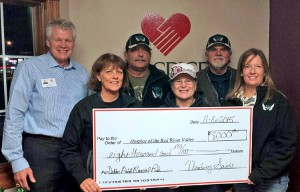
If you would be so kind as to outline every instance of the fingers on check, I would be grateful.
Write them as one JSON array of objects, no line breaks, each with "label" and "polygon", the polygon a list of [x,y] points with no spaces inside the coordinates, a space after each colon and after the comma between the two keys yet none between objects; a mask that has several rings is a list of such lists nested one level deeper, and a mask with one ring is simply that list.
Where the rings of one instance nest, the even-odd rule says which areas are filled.
[{"label": "fingers on check", "polygon": [[89,185],[87,184],[83,184],[82,186],[82,190],[85,192],[87,192],[91,191]]},{"label": "fingers on check", "polygon": [[87,183],[84,185],[87,190],[90,191],[91,189],[91,184]]},{"label": "fingers on check", "polygon": [[85,192],[92,192],[90,191],[95,192],[101,192],[101,190],[99,186],[92,180],[93,181],[85,182],[82,184],[82,190]]},{"label": "fingers on check", "polygon": [[88,192],[101,192],[101,190],[96,188],[97,187],[92,186],[88,186],[84,188],[86,189],[83,191]]},{"label": "fingers on check", "polygon": [[95,187],[97,192],[102,192],[101,188],[99,187],[100,186],[95,183]]}]

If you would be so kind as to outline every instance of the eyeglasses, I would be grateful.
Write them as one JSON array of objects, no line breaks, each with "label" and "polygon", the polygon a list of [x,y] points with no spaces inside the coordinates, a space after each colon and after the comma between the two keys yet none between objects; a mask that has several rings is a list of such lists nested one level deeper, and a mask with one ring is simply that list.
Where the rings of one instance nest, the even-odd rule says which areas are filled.
[{"label": "eyeglasses", "polygon": [[185,80],[175,80],[173,83],[176,85],[180,85],[184,83],[187,85],[191,85],[196,81],[191,79],[187,79]]}]

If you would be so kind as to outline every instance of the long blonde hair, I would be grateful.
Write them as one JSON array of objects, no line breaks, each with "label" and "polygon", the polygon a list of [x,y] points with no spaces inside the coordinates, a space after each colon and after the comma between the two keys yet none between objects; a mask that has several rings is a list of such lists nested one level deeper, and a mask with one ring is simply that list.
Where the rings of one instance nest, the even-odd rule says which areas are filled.
[{"label": "long blonde hair", "polygon": [[264,78],[262,85],[267,86],[267,92],[265,96],[264,101],[265,102],[271,98],[273,94],[274,90],[276,90],[276,88],[272,79],[268,62],[264,54],[260,49],[252,48],[246,51],[240,56],[237,68],[236,79],[235,84],[232,90],[227,94],[226,99],[229,99],[237,97],[236,96],[241,90],[245,84],[244,80],[242,76],[242,72],[247,60],[250,56],[253,56],[250,62],[255,56],[259,56],[261,58],[264,70],[265,75]]}]

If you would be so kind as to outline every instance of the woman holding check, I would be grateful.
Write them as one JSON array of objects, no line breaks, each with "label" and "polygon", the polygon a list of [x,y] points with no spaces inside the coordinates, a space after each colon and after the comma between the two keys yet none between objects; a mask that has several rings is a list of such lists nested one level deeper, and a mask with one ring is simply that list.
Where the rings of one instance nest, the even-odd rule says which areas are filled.
[{"label": "woman holding check", "polygon": [[285,96],[276,89],[271,77],[269,65],[263,52],[258,49],[252,48],[243,53],[240,58],[238,64],[236,82],[234,87],[227,97],[231,104],[247,106],[253,106],[253,124],[252,147],[252,170],[248,178],[248,183],[233,184],[235,192],[252,192],[256,191],[271,192],[285,192],[288,187],[288,167],[292,159],[296,149],[296,124],[292,109]]},{"label": "woman holding check", "polygon": [[[93,63],[89,86],[95,93],[78,102],[73,109],[69,117],[63,137],[61,152],[61,159],[67,170],[76,180],[78,184],[78,191],[91,192],[101,192],[101,187],[93,179],[93,117],[92,110],[95,108],[128,108],[141,107],[141,104],[136,101],[136,99],[130,96],[126,95],[123,91],[128,84],[128,80],[126,70],[126,65],[121,58],[113,54],[108,53],[101,56]],[[140,191],[138,190],[125,190],[128,191]]]},{"label": "woman holding check", "polygon": [[197,85],[196,72],[194,67],[192,64],[180,63],[181,64],[176,64],[172,66],[170,74],[171,84],[171,90],[172,90],[167,96],[165,100],[165,105],[162,107],[207,107],[208,105],[204,103],[201,96],[196,91]]},{"label": "woman holding check", "polygon": [[[203,101],[201,96],[196,90],[197,86],[196,71],[193,65],[184,63],[180,63],[172,66],[170,74],[171,84],[171,92],[166,96],[165,103],[162,107],[208,107],[208,105]],[[201,185],[197,186],[182,186],[173,188],[169,188],[157,189],[155,190],[162,192],[172,191],[189,192],[220,192],[222,191],[218,185]]]}]

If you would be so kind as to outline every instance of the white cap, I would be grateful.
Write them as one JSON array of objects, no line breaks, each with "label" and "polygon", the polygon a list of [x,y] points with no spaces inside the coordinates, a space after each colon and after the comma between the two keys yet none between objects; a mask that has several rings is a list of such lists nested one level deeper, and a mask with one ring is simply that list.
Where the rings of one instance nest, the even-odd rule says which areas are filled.
[{"label": "white cap", "polygon": [[171,80],[173,80],[175,78],[180,74],[187,74],[194,78],[196,78],[196,69],[195,71],[194,65],[185,63],[178,63],[180,64],[176,64],[171,67],[171,71],[169,75]]}]

